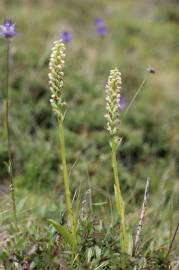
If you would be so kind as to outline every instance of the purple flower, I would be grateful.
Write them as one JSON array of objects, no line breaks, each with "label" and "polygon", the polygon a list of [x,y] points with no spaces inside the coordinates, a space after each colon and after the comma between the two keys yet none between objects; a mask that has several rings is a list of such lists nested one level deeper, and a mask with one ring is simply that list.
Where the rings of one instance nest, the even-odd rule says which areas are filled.
[{"label": "purple flower", "polygon": [[126,106],[127,105],[126,100],[124,96],[120,96],[118,106],[119,110],[124,110]]},{"label": "purple flower", "polygon": [[16,36],[17,32],[16,31],[16,27],[14,23],[9,19],[8,20],[4,20],[4,24],[2,25],[0,25],[0,36],[2,36],[8,39],[8,38],[12,38],[12,37]]},{"label": "purple flower", "polygon": [[105,25],[104,20],[100,18],[96,18],[96,25],[99,26],[104,26]]},{"label": "purple flower", "polygon": [[63,31],[61,35],[61,37],[64,43],[68,43],[72,41],[72,33],[68,31]]},{"label": "purple flower", "polygon": [[107,35],[108,31],[107,32],[107,28],[103,19],[99,18],[97,18],[96,21],[96,30],[98,35],[102,37]]}]

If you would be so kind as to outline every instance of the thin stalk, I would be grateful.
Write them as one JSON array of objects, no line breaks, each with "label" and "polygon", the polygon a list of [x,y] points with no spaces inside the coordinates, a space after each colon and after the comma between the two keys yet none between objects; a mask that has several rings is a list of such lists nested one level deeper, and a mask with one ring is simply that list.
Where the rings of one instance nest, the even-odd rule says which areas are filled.
[{"label": "thin stalk", "polygon": [[16,208],[16,204],[14,187],[14,183],[12,169],[12,162],[11,143],[10,137],[9,118],[9,60],[10,46],[10,42],[8,38],[7,40],[7,46],[6,65],[6,78],[5,83],[6,97],[5,114],[5,118],[6,134],[7,138],[8,156],[8,171],[10,183],[10,187],[11,193],[12,203],[13,213],[15,221],[17,221]]},{"label": "thin stalk", "polygon": [[67,206],[68,216],[69,221],[71,228],[72,233],[74,237],[75,243],[76,241],[76,233],[74,221],[73,211],[72,207],[72,203],[70,193],[70,188],[68,171],[67,167],[66,156],[65,141],[64,134],[64,130],[62,121],[58,120],[59,129],[59,133],[60,149],[61,157],[63,168],[64,185],[65,189],[65,194]]},{"label": "thin stalk", "polygon": [[141,84],[135,93],[130,102],[127,108],[124,113],[122,118],[121,121],[123,120],[129,111],[137,97],[141,91],[143,87],[148,79],[148,74],[146,74]]},{"label": "thin stalk", "polygon": [[166,258],[167,257],[169,256],[171,251],[177,235],[177,233],[179,230],[179,221],[177,225],[177,226],[174,232],[174,235],[173,236],[170,244],[169,247],[167,254]]},{"label": "thin stalk", "polygon": [[125,212],[123,200],[120,186],[118,170],[117,165],[116,154],[117,146],[115,141],[113,137],[112,139],[112,146],[111,144],[112,150],[112,166],[114,175],[115,185],[115,192],[116,204],[120,220],[121,226],[122,237],[121,240],[121,245],[122,251],[127,252],[128,250],[128,243],[126,235],[126,231],[125,216]]}]

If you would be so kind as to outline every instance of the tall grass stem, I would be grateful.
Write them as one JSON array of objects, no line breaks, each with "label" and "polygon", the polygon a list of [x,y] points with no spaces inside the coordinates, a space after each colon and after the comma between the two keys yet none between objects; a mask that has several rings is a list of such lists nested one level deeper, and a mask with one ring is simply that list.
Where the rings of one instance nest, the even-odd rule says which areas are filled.
[{"label": "tall grass stem", "polygon": [[148,79],[148,74],[146,74],[141,84],[135,93],[126,109],[121,120],[122,121],[125,117],[129,111],[136,99],[139,94],[144,86]]},{"label": "tall grass stem", "polygon": [[137,229],[137,230],[134,243],[134,256],[138,255],[139,248],[140,246],[140,242],[141,234],[144,222],[145,215],[147,203],[149,188],[149,179],[147,179],[144,195],[144,196],[141,212],[139,222]]},{"label": "tall grass stem", "polygon": [[12,161],[11,142],[10,134],[9,115],[9,67],[10,49],[10,41],[11,40],[7,39],[7,45],[6,64],[6,74],[5,87],[6,93],[5,118],[6,133],[7,139],[8,157],[8,171],[10,183],[11,196],[12,200],[12,205],[13,213],[15,221],[17,221],[16,208],[15,190],[12,170]]},{"label": "tall grass stem", "polygon": [[174,232],[174,234],[170,243],[169,248],[167,254],[166,258],[167,257],[169,256],[171,251],[176,238],[177,234],[179,230],[179,221]]}]

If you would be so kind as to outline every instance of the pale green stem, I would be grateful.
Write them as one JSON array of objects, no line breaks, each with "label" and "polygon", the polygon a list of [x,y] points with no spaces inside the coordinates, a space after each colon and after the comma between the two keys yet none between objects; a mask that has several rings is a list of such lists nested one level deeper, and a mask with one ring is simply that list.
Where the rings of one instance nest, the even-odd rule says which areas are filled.
[{"label": "pale green stem", "polygon": [[69,221],[71,228],[72,233],[74,237],[75,243],[76,241],[76,233],[74,219],[73,213],[72,204],[70,193],[70,188],[68,171],[67,167],[66,156],[65,141],[64,134],[64,130],[63,123],[60,119],[59,121],[58,119],[59,131],[60,149],[61,157],[63,168],[63,172],[64,182],[65,192],[67,207]]},{"label": "pale green stem", "polygon": [[122,251],[127,253],[128,245],[128,243],[126,235],[126,231],[125,216],[125,212],[123,200],[121,192],[120,184],[119,180],[119,176],[118,172],[116,156],[116,149],[117,149],[115,140],[116,139],[112,138],[111,143],[112,143],[111,148],[112,146],[112,166],[114,175],[115,185],[115,194],[117,210],[119,215],[120,220],[122,237],[121,238],[121,247]]},{"label": "pale green stem", "polygon": [[10,183],[11,195],[12,199],[12,203],[13,213],[15,221],[17,221],[16,210],[16,204],[14,188],[14,184],[12,170],[12,163],[11,144],[10,138],[9,119],[9,58],[10,46],[10,42],[8,38],[7,41],[7,48],[6,63],[7,67],[6,72],[6,82],[5,80],[6,98],[5,115],[6,133],[7,138],[8,156],[8,171]]}]

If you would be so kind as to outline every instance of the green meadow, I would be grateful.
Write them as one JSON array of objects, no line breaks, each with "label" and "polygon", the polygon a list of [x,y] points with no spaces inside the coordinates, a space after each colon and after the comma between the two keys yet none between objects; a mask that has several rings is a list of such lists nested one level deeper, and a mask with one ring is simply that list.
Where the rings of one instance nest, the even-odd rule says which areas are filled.
[{"label": "green meadow", "polygon": [[[5,18],[11,18],[16,24],[17,35],[10,42],[9,116],[13,174],[17,207],[17,225],[13,220],[9,179],[7,168],[8,157],[5,124],[5,107],[6,49],[7,41],[0,36],[0,227],[0,268],[5,270],[58,269],[94,270],[103,269],[145,269],[152,270],[179,269],[179,264],[169,268],[168,261],[177,261],[179,236],[175,237],[169,256],[167,255],[179,218],[179,79],[178,75],[179,65],[179,1],[85,0],[0,0],[0,25]],[[66,46],[66,52],[64,84],[64,98],[67,104],[64,123],[67,159],[70,182],[71,198],[81,190],[80,207],[83,216],[79,231],[81,242],[85,228],[95,231],[92,221],[97,220],[97,227],[104,225],[104,231],[98,228],[96,230],[105,235],[105,243],[97,236],[93,245],[88,238],[85,243],[81,244],[77,262],[71,263],[69,258],[70,248],[64,245],[53,258],[55,242],[58,236],[53,227],[48,223],[48,219],[53,219],[62,224],[67,224],[67,218],[63,177],[63,168],[61,164],[57,124],[56,118],[49,103],[50,95],[48,79],[49,70],[48,66],[51,49],[55,40],[59,40],[63,31],[72,32],[72,40]],[[134,266],[134,260],[125,255],[105,262],[105,258],[117,252],[113,249],[109,250],[109,243],[114,243],[118,239],[120,228],[115,202],[113,173],[111,165],[111,156],[108,131],[106,131],[105,108],[105,88],[110,70],[117,67],[121,73],[122,83],[121,93],[126,99],[126,108],[120,112],[120,132],[121,142],[117,152],[117,159],[121,188],[125,206],[127,227],[134,237],[139,220],[147,178],[150,182],[145,218],[142,231],[141,248],[141,258],[145,257],[148,263],[146,267]],[[108,32],[103,38],[96,34],[96,18],[103,18]],[[154,74],[147,71],[150,66],[156,70]],[[138,90],[138,95],[127,109]]]}]

